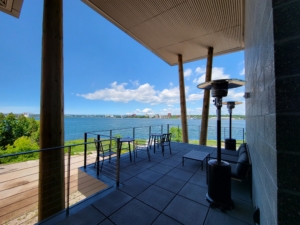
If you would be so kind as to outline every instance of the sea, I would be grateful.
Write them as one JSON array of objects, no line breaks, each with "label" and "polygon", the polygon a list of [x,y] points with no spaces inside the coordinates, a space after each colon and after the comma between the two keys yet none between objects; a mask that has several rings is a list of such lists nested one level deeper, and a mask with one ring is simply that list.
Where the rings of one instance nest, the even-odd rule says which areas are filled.
[{"label": "sea", "polygon": [[[88,133],[88,138],[98,134],[105,135],[119,136],[124,137],[147,138],[150,133],[166,133],[168,128],[174,127],[179,128],[181,127],[181,120],[179,119],[137,118],[110,118],[88,117],[65,117],[64,121],[65,127],[65,141],[83,139],[84,137],[84,133]],[[232,119],[232,138],[239,140],[244,139],[245,127],[245,120],[241,119]],[[198,140],[200,135],[201,119],[188,119],[188,135],[190,140]],[[216,140],[216,129],[217,119],[209,119],[208,130],[208,140]],[[221,133],[222,139],[229,137],[229,119],[226,118],[221,120]]]}]

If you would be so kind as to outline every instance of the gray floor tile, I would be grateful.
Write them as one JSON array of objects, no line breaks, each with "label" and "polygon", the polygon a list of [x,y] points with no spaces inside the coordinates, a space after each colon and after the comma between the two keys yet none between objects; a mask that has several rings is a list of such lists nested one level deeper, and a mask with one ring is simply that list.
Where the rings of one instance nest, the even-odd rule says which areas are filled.
[{"label": "gray floor tile", "polygon": [[244,221],[250,224],[254,223],[253,222],[253,215],[254,209],[253,211],[252,203],[246,202],[245,201],[233,198],[232,199],[234,203],[234,208],[235,209],[226,211],[226,214],[237,219]]},{"label": "gray floor tile", "polygon": [[149,169],[151,170],[155,170],[153,171],[159,172],[163,174],[165,174],[172,170],[173,168],[173,167],[160,163],[159,163],[154,166]]},{"label": "gray floor tile", "polygon": [[207,188],[202,187],[194,184],[188,183],[181,189],[181,190],[178,194],[184,197],[188,198],[201,204],[209,207],[211,205],[207,202],[206,198]]},{"label": "gray floor tile", "polygon": [[133,177],[133,176],[126,173],[120,172],[120,182],[123,183],[129,179]]},{"label": "gray floor tile", "polygon": [[100,211],[105,215],[108,216],[110,215],[127,203],[132,199],[132,197],[125,193],[118,190],[116,190],[93,204],[95,208],[96,208]]},{"label": "gray floor tile", "polygon": [[183,224],[163,214],[161,214],[154,222],[152,225],[180,225]]},{"label": "gray floor tile", "polygon": [[149,168],[154,166],[158,163],[157,162],[151,161],[149,162],[148,158],[146,159],[144,159],[137,163],[135,164],[138,166],[140,166],[148,169]]},{"label": "gray floor tile", "polygon": [[204,187],[208,188],[207,187],[206,180],[206,176],[202,174],[196,173],[195,173],[188,182],[194,184]]},{"label": "gray floor tile", "polygon": [[186,181],[187,181],[192,177],[193,173],[188,171],[183,170],[176,168],[174,169],[167,174],[168,175],[173,177],[176,178]]},{"label": "gray floor tile", "polygon": [[146,168],[139,166],[138,166],[134,164],[134,165],[129,166],[124,169],[121,169],[122,172],[127,174],[130,175],[134,176],[146,170]]},{"label": "gray floor tile", "polygon": [[139,195],[138,194],[137,199],[158,210],[161,211],[168,205],[170,201],[174,198],[175,194],[159,187],[153,185],[151,186]]},{"label": "gray floor tile", "polygon": [[115,224],[130,225],[136,224],[141,225],[147,225],[152,223],[156,218],[159,214],[159,211],[158,211],[135,199],[133,199],[133,200],[124,206],[119,210],[111,216],[109,217]]},{"label": "gray floor tile", "polygon": [[208,207],[202,205],[193,201],[187,199],[180,196],[176,196],[163,212],[165,214],[184,224],[188,225],[190,224],[192,225],[203,224],[204,221],[208,210]]},{"label": "gray floor tile", "polygon": [[106,219],[100,223],[98,224],[101,225],[114,225],[114,223],[108,219]]},{"label": "gray floor tile", "polygon": [[150,183],[153,183],[160,179],[163,175],[163,174],[150,170],[145,170],[147,171],[144,171],[136,176],[138,178]]},{"label": "gray floor tile", "polygon": [[120,190],[134,197],[141,193],[143,191],[151,185],[151,184],[140,179],[134,177],[124,182],[122,187],[120,187]]},{"label": "gray floor tile", "polygon": [[232,197],[238,199],[243,200],[248,202],[252,202],[251,197],[251,185],[250,183],[242,182],[234,180],[232,180],[231,183],[232,193]]},{"label": "gray floor tile", "polygon": [[166,165],[170,165],[169,166],[175,167],[181,163],[181,161],[178,161],[170,159],[167,159],[161,162],[162,163]]},{"label": "gray floor tile", "polygon": [[[184,161],[184,165],[183,167],[182,163],[177,166],[177,168],[181,169],[195,173],[197,170],[202,169],[202,162],[198,161],[194,160],[186,159]],[[204,164],[205,162],[205,161],[203,162]],[[203,165],[204,167],[206,166],[204,165]]]},{"label": "gray floor tile", "polygon": [[[208,215],[205,221],[204,225],[214,225],[218,224],[227,225],[249,225],[249,224],[232,217],[228,215],[226,214],[228,213],[224,213],[217,210],[213,209],[210,208]],[[254,222],[250,223],[253,224],[253,223]]]},{"label": "gray floor tile", "polygon": [[154,184],[160,187],[165,189],[174,193],[178,193],[181,189],[186,183],[185,181],[179,179],[166,175],[159,180]]},{"label": "gray floor tile", "polygon": [[57,224],[62,225],[72,225],[74,224],[79,225],[83,225],[90,224],[88,225],[98,224],[106,218],[105,216],[91,205],[81,210],[75,214],[71,216],[59,223]]}]

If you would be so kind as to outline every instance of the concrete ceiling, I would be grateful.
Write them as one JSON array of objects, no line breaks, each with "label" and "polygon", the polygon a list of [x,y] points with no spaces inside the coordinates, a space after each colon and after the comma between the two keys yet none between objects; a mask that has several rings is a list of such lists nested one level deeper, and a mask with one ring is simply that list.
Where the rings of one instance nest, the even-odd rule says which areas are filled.
[{"label": "concrete ceiling", "polygon": [[[178,62],[178,54],[182,54],[183,62],[188,62],[208,57],[207,56],[208,47],[214,47],[214,55],[219,55],[237,51],[244,49],[244,0],[81,0],[85,3],[151,51],[170,65],[176,65]],[[95,24],[95,29],[97,29],[97,24]]]},{"label": "concrete ceiling", "polygon": [[1,11],[8,14],[13,16],[17,18],[19,18],[23,2],[23,0],[0,0],[0,11]]}]

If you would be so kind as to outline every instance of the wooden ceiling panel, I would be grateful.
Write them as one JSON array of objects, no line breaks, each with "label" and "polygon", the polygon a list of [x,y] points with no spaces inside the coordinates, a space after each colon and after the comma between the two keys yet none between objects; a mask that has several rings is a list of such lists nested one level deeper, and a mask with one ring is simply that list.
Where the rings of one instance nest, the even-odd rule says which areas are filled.
[{"label": "wooden ceiling panel", "polygon": [[84,2],[136,40],[146,47],[158,56],[171,65],[177,64],[177,55],[182,53],[184,62],[205,58],[207,54],[207,47],[214,47],[214,55],[223,54],[244,49],[244,0],[174,0],[170,1],[152,0],[112,0],[108,1],[98,0],[81,0]]}]

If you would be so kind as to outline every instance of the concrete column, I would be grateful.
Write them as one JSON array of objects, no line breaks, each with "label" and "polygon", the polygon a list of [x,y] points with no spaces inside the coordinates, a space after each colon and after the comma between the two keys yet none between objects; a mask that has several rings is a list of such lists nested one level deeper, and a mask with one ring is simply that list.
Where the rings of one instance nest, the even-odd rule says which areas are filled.
[{"label": "concrete column", "polygon": [[182,135],[183,141],[184,143],[188,143],[188,138],[187,119],[186,107],[185,88],[184,81],[183,66],[182,55],[179,54],[178,57],[179,76],[180,95],[181,116],[182,130]]},{"label": "concrete column", "polygon": [[[44,0],[43,26],[42,43],[42,64],[41,87],[40,126],[40,149],[55,147],[64,145],[64,118],[63,73],[63,5],[63,0]],[[43,151],[40,153],[39,172],[39,191],[38,214],[38,220],[40,221],[64,209],[65,205],[64,169],[64,149],[58,149],[56,150]]]},{"label": "concrete column", "polygon": [[[204,94],[202,111],[201,128],[199,144],[202,145],[206,145],[207,141],[208,120],[209,114],[209,108],[210,94],[210,90],[204,90]],[[211,81],[212,72],[213,56],[213,48],[209,46],[208,51],[207,61],[206,72],[206,77],[205,82]]]}]

